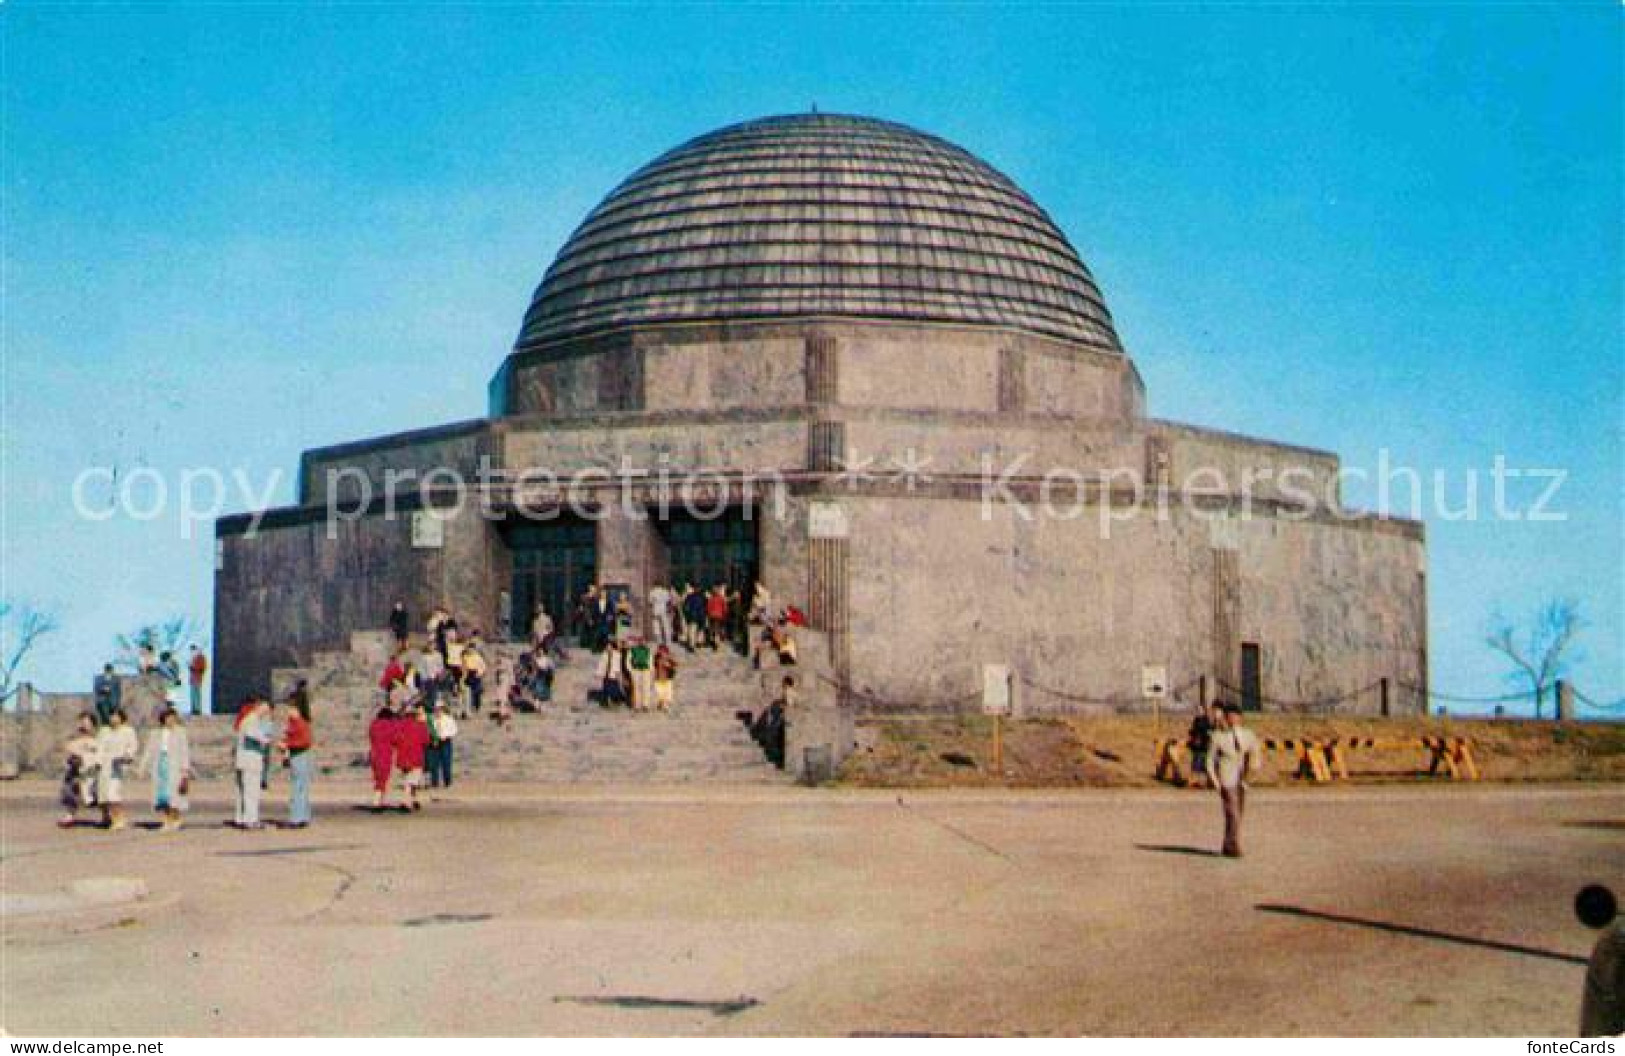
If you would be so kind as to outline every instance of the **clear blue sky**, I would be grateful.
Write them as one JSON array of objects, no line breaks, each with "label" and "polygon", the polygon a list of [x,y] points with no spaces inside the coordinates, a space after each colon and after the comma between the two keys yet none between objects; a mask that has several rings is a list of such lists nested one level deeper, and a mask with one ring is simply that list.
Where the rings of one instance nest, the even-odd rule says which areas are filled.
[{"label": "clear blue sky", "polygon": [[1502,669],[1479,640],[1493,608],[1520,614],[1555,593],[1578,597],[1590,620],[1577,682],[1610,701],[1625,691],[1625,458],[1623,454],[1621,6],[1310,9],[1236,7],[640,8],[465,5],[82,7],[15,1],[4,4],[5,437],[5,594],[52,607],[63,621],[30,670],[46,688],[82,686],[121,630],[177,612],[209,618],[212,564],[210,532],[183,539],[176,520],[86,522],[73,517],[68,484],[85,465],[152,466],[173,482],[184,467],[214,465],[285,476],[272,501],[287,502],[301,449],[483,414],[486,381],[512,342],[529,295],[560,243],[593,203],[639,163],[692,135],[745,118],[808,108],[886,116],[946,136],[1000,166],[1048,208],[1095,271],[1147,384],[1153,414],[1335,450],[1351,465],[1376,467],[1377,449],[1447,480],[1452,505],[1499,452],[1515,466],[1564,468],[1563,524],[1429,521],[1434,685],[1467,695],[1503,692]]}]

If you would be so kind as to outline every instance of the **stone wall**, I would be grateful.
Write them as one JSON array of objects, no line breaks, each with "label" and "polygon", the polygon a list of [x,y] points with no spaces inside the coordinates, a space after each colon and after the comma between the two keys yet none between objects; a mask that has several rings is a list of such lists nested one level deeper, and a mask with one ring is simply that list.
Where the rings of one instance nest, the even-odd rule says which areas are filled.
[{"label": "stone wall", "polygon": [[1300,496],[1316,505],[1336,507],[1340,496],[1338,478],[1339,460],[1334,454],[1174,422],[1152,421],[1147,423],[1148,438],[1154,443],[1160,442],[1169,455],[1168,470],[1175,485],[1237,493],[1250,485],[1254,495],[1266,497]]},{"label": "stone wall", "polygon": [[[1109,711],[1138,706],[1142,665],[1166,665],[1172,686],[1187,686],[1200,676],[1235,684],[1240,677],[1214,640],[1215,547],[1235,549],[1240,573],[1238,639],[1261,645],[1264,695],[1274,701],[1329,698],[1383,676],[1411,684],[1422,681],[1424,603],[1416,573],[1420,545],[1416,533],[1325,521],[1292,522],[1270,517],[1215,528],[1206,517],[1176,507],[1163,519],[1144,509],[1132,519],[1114,521],[1105,540],[1093,515],[1074,521],[1022,517],[1011,507],[995,504],[985,519],[979,502],[941,498],[842,497],[850,518],[851,680],[859,691],[898,709],[974,709],[984,663],[1010,664],[1023,679],[1022,697],[1027,713]],[[1376,694],[1367,694],[1348,709],[1375,711]]]},{"label": "stone wall", "polygon": [[472,507],[444,522],[444,544],[435,548],[413,547],[411,510],[390,517],[382,512],[329,525],[318,509],[281,515],[250,535],[234,522],[221,523],[221,567],[216,573],[213,699],[223,708],[233,707],[247,692],[268,692],[271,668],[302,666],[316,649],[346,649],[351,631],[384,627],[393,602],[404,600],[417,627],[436,604],[444,604],[494,627],[498,589],[491,529]]},{"label": "stone wall", "polygon": [[388,482],[387,474],[395,474],[397,492],[416,492],[426,476],[434,471],[453,470],[465,480],[478,480],[483,459],[495,466],[488,422],[481,420],[454,424],[308,451],[301,459],[299,489],[300,505],[324,505],[329,501],[330,485],[335,488],[338,500],[354,501],[357,496],[382,496]]}]

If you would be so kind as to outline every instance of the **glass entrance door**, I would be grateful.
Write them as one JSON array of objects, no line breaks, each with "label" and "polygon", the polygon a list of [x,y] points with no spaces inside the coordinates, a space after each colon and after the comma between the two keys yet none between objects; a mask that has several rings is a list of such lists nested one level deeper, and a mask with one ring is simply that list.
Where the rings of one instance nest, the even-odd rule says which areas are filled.
[{"label": "glass entrance door", "polygon": [[677,514],[660,525],[660,531],[668,546],[671,584],[679,590],[687,583],[706,591],[721,582],[750,598],[758,570],[757,525],[755,519],[746,519],[744,507],[731,507],[716,519],[704,520],[685,514]]},{"label": "glass entrance door", "polygon": [[572,636],[580,632],[576,625],[576,602],[592,583],[596,572],[596,527],[592,522],[564,518],[548,521],[521,521],[508,524],[503,530],[512,556],[512,597],[515,637],[528,636],[535,607],[540,602],[552,618],[559,634]]}]

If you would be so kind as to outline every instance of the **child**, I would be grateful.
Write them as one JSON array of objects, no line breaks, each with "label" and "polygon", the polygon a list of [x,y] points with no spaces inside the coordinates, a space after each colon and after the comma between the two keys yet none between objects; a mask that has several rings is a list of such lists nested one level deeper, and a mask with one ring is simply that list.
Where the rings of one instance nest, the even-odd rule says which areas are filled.
[{"label": "child", "polygon": [[675,675],[678,667],[668,647],[664,643],[658,647],[653,660],[654,688],[655,705],[660,712],[669,713],[673,704]]},{"label": "child", "polygon": [[96,723],[93,715],[85,713],[78,718],[74,733],[65,745],[65,765],[59,797],[64,813],[57,823],[61,827],[71,827],[78,824],[79,810],[96,805],[97,761]]}]

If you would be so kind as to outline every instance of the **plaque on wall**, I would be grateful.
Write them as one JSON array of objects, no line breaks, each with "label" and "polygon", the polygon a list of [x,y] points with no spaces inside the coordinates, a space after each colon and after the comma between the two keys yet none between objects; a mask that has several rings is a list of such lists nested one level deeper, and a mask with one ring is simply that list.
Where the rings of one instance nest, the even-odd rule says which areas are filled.
[{"label": "plaque on wall", "polygon": [[438,549],[444,546],[444,520],[433,510],[421,510],[411,513],[411,540],[413,549]]},{"label": "plaque on wall", "polygon": [[845,509],[840,504],[825,502],[814,502],[809,505],[808,516],[808,535],[810,539],[846,539],[849,535],[850,527]]}]

